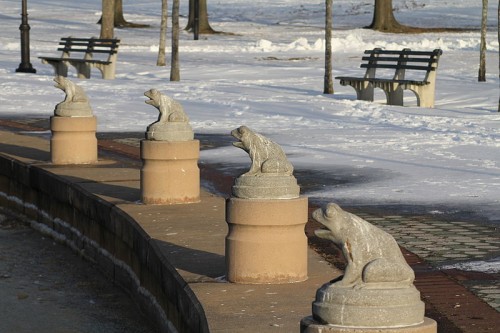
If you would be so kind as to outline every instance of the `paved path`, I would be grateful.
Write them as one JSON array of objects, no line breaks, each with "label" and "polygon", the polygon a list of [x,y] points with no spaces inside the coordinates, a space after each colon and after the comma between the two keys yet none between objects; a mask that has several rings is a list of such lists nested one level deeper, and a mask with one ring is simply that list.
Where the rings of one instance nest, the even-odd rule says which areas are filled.
[{"label": "paved path", "polygon": [[[426,314],[439,322],[439,333],[469,332],[474,333],[495,331],[495,323],[500,323],[500,232],[497,224],[487,224],[481,217],[470,213],[456,212],[437,217],[417,213],[416,207],[403,207],[403,209],[395,207],[351,207],[347,209],[390,233],[405,250],[406,257],[417,274],[416,284],[427,304]],[[224,196],[229,194],[234,177],[245,171],[245,166],[222,164],[218,165],[200,164],[204,186]],[[139,155],[139,143],[142,138],[142,133],[102,133],[100,137],[100,148],[137,159]],[[319,228],[311,220],[305,228],[311,244],[333,264],[342,268],[341,256],[327,244],[322,243],[313,234],[313,229]],[[339,175],[328,175],[323,172],[297,171],[295,173],[301,184],[306,184],[302,191],[313,191],[322,186],[325,179],[337,179]],[[233,139],[228,135],[198,135],[203,150],[225,145],[230,145]],[[310,203],[312,209],[315,203],[311,198]]]},{"label": "paved path", "polygon": [[359,213],[357,215],[382,228],[395,237],[400,245],[441,270],[454,270],[466,268],[470,271],[478,270],[484,272],[487,279],[480,279],[478,274],[462,281],[465,285],[496,310],[500,312],[500,282],[499,277],[500,235],[498,229],[492,226],[482,225],[460,221],[443,222],[434,219],[405,217],[396,215],[379,217],[367,214]]},{"label": "paved path", "polygon": [[[495,323],[500,323],[500,233],[497,224],[488,224],[479,216],[469,213],[459,212],[442,216],[438,219],[432,216],[418,214],[416,207],[403,207],[404,214],[394,207],[371,207],[357,208],[351,207],[349,210],[393,235],[403,249],[407,259],[416,272],[417,278],[415,283],[426,303],[426,315],[437,320],[439,324],[438,333],[473,332],[494,332],[496,328]],[[222,164],[218,165],[200,164],[203,185],[224,196],[229,194],[234,177],[245,171],[245,166]],[[139,143],[142,138],[142,133],[102,133],[99,139],[101,149],[139,159]],[[317,252],[322,253],[328,261],[338,267],[342,267],[341,255],[319,240],[313,234],[313,230],[320,227],[310,220],[306,229],[310,242]],[[301,184],[307,184],[303,191],[314,191],[317,186],[323,186],[324,179],[336,178],[340,175],[328,175],[324,173],[296,170],[296,177],[301,179]],[[231,136],[215,135],[198,135],[202,149],[209,149],[224,145],[230,145],[232,140]],[[311,210],[314,206],[314,200],[310,200]],[[488,271],[483,271],[485,267],[489,267]]]},{"label": "paved path", "polygon": [[91,264],[79,257],[67,247],[57,243],[35,231],[22,221],[0,209],[0,309],[0,333],[7,333],[127,333],[140,333],[153,332],[152,327],[145,321],[135,305],[125,293],[112,284]]},{"label": "paved path", "polygon": [[[457,273],[451,270],[458,269],[473,271],[478,270],[486,274],[462,274],[461,282],[476,295],[500,312],[500,232],[498,226],[476,222],[465,222],[463,215],[447,217],[445,221],[434,219],[428,216],[408,216],[396,215],[383,210],[381,214],[375,214],[355,212],[359,216],[383,229],[395,237],[399,244],[437,268],[448,270],[450,274]],[[102,141],[109,140],[108,145],[115,145],[112,147],[116,152],[120,147],[131,155],[135,155],[133,150],[120,146],[123,145],[138,149],[142,138],[141,133],[110,133],[101,135]],[[227,137],[214,135],[199,137],[206,149],[222,145],[229,145],[232,139],[229,135]],[[205,184],[212,188],[218,187],[218,192],[228,192],[227,185],[221,184],[221,173],[212,180],[212,184],[208,184],[211,179],[204,179]],[[314,177],[314,173],[308,172],[296,177],[308,176],[314,178],[307,181],[302,179],[301,184],[307,183],[310,188],[319,183],[318,179]],[[237,175],[244,167],[240,170],[229,172],[230,167],[237,170],[238,166],[229,166],[225,164],[225,171]],[[229,185],[231,185],[233,177],[231,175]],[[205,165],[205,171],[211,167]]]}]

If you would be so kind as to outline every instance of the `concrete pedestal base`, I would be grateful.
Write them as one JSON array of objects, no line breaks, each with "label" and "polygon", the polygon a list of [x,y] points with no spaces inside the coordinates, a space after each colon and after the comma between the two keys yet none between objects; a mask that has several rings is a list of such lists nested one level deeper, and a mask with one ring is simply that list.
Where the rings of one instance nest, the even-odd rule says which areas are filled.
[{"label": "concrete pedestal base", "polygon": [[312,312],[315,319],[335,325],[353,327],[364,327],[368,326],[381,327],[388,327],[411,326],[419,323],[423,320],[425,312],[425,304],[421,301],[420,293],[414,286],[410,286],[397,288],[383,288],[384,283],[380,283],[378,288],[366,284],[365,288],[339,287],[334,284],[327,283],[317,290],[316,299],[312,306]]},{"label": "concrete pedestal base", "polygon": [[50,118],[50,126],[52,133],[50,142],[51,158],[52,163],[57,164],[87,164],[96,163],[98,159],[97,141],[96,137],[97,121],[96,117],[66,117],[54,116]]},{"label": "concrete pedestal base", "polygon": [[141,140],[141,157],[143,161],[143,165],[141,169],[141,190],[142,202],[146,204],[170,204],[193,203],[200,201],[200,174],[197,162],[199,158],[199,140],[170,142],[166,141]]},{"label": "concrete pedestal base", "polygon": [[233,196],[244,199],[290,199],[299,198],[300,188],[295,177],[287,175],[281,175],[271,174],[269,175],[263,174],[259,176],[249,175],[242,175],[235,179],[235,182],[232,188]]},{"label": "concrete pedestal base", "polygon": [[425,317],[423,323],[415,325],[400,327],[352,327],[333,325],[324,325],[317,322],[310,316],[301,320],[300,327],[300,332],[303,333],[437,333],[437,323],[432,319]]},{"label": "concrete pedestal base", "polygon": [[226,277],[229,282],[254,284],[275,283],[275,284],[299,282],[307,279],[307,239],[305,235],[304,228],[307,221],[308,200],[305,196],[294,199],[251,199],[231,198],[227,200],[226,217],[229,229],[226,239]]}]

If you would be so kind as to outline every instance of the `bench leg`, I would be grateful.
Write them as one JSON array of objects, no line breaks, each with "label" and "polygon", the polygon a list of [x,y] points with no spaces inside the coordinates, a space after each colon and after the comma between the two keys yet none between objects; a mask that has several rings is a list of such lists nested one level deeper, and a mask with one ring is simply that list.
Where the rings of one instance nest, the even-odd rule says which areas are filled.
[{"label": "bench leg", "polygon": [[364,81],[357,81],[351,82],[353,81],[345,83],[353,87],[355,90],[357,95],[357,99],[360,100],[369,101],[373,101],[374,97],[374,89],[373,85],[368,82]]},{"label": "bench leg", "polygon": [[58,62],[57,68],[55,70],[56,75],[59,76],[67,77],[68,73],[68,66],[65,64],[61,62],[59,64]]},{"label": "bench leg", "polygon": [[371,101],[375,100],[374,99],[374,90],[372,85],[369,84],[365,87],[367,88],[360,89],[356,89],[357,97],[358,100]]},{"label": "bench leg", "polygon": [[101,73],[103,79],[115,79],[115,65],[116,64],[112,63],[107,65],[99,64],[95,64],[94,67],[96,67]]},{"label": "bench leg", "polygon": [[374,97],[374,88],[372,84],[366,81],[357,81],[359,80],[354,81],[342,79],[341,78],[340,83],[343,86],[350,86],[355,89],[357,97],[358,100],[371,101],[373,101]]},{"label": "bench leg", "polygon": [[423,86],[419,85],[409,85],[404,88],[410,90],[415,93],[417,100],[417,106],[421,107],[432,108],[434,107],[435,97],[435,90],[434,86],[428,85]]},{"label": "bench leg", "polygon": [[42,63],[44,64],[48,64],[52,66],[54,70],[55,74],[55,76],[62,76],[67,77],[68,71],[68,69],[67,64],[61,61],[48,61],[44,59],[42,59]]},{"label": "bench leg", "polygon": [[403,106],[403,95],[404,97],[403,89],[402,89],[398,87],[398,88],[393,91],[386,91],[387,99],[387,104],[390,105],[396,105]]},{"label": "bench leg", "polygon": [[421,107],[433,108],[434,106],[435,97],[434,94],[434,90],[428,88],[431,88],[429,87],[419,87],[415,93],[417,97],[417,105]]},{"label": "bench leg", "polygon": [[78,77],[81,78],[90,79],[91,75],[91,70],[89,66],[85,65],[84,64],[78,72]]},{"label": "bench leg", "polygon": [[84,63],[77,63],[73,65],[76,68],[77,72],[77,77],[79,78],[86,79],[90,79],[91,74],[91,70],[90,66]]},{"label": "bench leg", "polygon": [[434,108],[434,101],[424,101],[426,102],[422,102],[418,104],[418,106],[423,107],[430,108]]}]

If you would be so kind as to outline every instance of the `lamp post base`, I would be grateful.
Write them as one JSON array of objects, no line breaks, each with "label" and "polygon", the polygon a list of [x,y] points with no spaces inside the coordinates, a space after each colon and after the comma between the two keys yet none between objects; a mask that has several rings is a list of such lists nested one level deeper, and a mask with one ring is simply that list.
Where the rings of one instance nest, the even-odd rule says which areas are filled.
[{"label": "lamp post base", "polygon": [[16,72],[29,73],[36,73],[36,69],[33,68],[31,64],[31,63],[26,64],[22,63],[21,63],[17,69],[15,70]]}]

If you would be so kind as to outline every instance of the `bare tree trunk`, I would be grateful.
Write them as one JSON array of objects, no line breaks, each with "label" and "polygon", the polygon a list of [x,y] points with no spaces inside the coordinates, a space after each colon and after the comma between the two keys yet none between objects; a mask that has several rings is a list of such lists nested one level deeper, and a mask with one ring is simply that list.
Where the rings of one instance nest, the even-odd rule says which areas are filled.
[{"label": "bare tree trunk", "polygon": [[128,23],[125,19],[123,13],[123,0],[115,0],[115,12],[114,21],[115,27],[119,27],[126,26],[127,22]]},{"label": "bare tree trunk", "polygon": [[332,73],[332,20],[332,4],[333,0],[326,0],[325,21],[325,64],[324,87],[324,94],[332,94],[334,93]]},{"label": "bare tree trunk", "polygon": [[157,66],[166,66],[166,56],[165,52],[166,46],[167,24],[168,15],[167,0],[162,0],[161,15],[160,36],[159,45],[159,49],[157,61]]},{"label": "bare tree trunk", "polygon": [[[125,20],[123,12],[123,0],[115,0],[114,22],[114,26],[117,27],[141,28],[149,27],[149,25],[145,24],[138,24],[129,22]],[[102,24],[102,16],[101,18],[98,22],[98,24]]]},{"label": "bare tree trunk", "polygon": [[[210,25],[208,19],[207,0],[199,0],[199,34],[211,34],[215,33],[215,32]],[[185,29],[189,31],[193,29],[194,25],[194,0],[189,0],[189,17],[187,25]]]},{"label": "bare tree trunk", "polygon": [[115,0],[102,0],[102,21],[101,25],[100,38],[106,39],[114,37],[114,12]]},{"label": "bare tree trunk", "polygon": [[367,28],[380,31],[389,32],[398,32],[402,30],[404,26],[400,25],[395,18],[393,12],[392,0],[375,0],[374,9],[374,13],[372,23]]},{"label": "bare tree trunk", "polygon": [[171,64],[170,81],[180,81],[179,55],[179,0],[173,0],[172,13],[172,49]]},{"label": "bare tree trunk", "polygon": [[482,0],[482,18],[481,27],[480,50],[480,59],[478,75],[478,82],[486,82],[486,44],[487,22],[488,0]]}]

